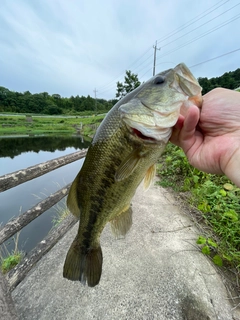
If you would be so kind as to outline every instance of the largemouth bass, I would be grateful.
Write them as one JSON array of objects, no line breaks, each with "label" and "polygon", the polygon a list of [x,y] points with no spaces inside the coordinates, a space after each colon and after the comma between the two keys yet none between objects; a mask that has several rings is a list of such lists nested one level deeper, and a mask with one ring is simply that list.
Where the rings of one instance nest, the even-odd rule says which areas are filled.
[{"label": "largemouth bass", "polygon": [[118,237],[125,236],[132,224],[132,217],[131,200],[140,183],[144,178],[144,187],[148,188],[155,175],[155,165],[162,153],[171,135],[172,129],[178,118],[181,108],[192,103],[201,106],[201,88],[189,69],[183,64],[179,64],[175,68],[164,71],[156,75],[120,100],[108,113],[97,130],[80,171],[73,182],[67,200],[67,206],[74,215],[80,218],[80,222],[78,232],[67,254],[64,266],[63,276],[71,280],[78,280],[91,287],[98,284],[101,276],[103,259],[100,244],[100,236],[106,224],[110,222],[113,233]]}]

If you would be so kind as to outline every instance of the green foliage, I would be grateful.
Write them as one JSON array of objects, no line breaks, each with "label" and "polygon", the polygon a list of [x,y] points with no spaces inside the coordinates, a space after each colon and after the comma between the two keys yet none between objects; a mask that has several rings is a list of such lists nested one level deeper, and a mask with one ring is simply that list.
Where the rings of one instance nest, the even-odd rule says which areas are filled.
[{"label": "green foliage", "polygon": [[[201,211],[204,222],[210,227],[217,241],[213,241],[211,238],[202,236],[197,239],[197,244],[201,246],[203,253],[211,256],[215,264],[220,265],[224,262],[240,267],[240,257],[239,253],[240,249],[240,218],[240,204],[239,200],[240,196],[240,189],[234,185],[225,176],[221,176],[209,174],[200,171],[190,165],[186,157],[181,149],[169,143],[158,166],[158,173],[160,177],[160,185],[164,187],[169,187],[178,192],[186,192],[187,198],[189,203]],[[217,257],[212,257],[217,252]]]},{"label": "green foliage", "polygon": [[32,116],[31,121],[32,122],[28,122],[25,116],[0,116],[0,135],[11,134],[36,134],[67,133],[74,133],[79,132],[83,135],[87,135],[89,132],[94,133],[104,117],[104,114],[102,115],[86,117],[56,117],[46,116],[42,117],[36,116]]},{"label": "green foliage", "polygon": [[204,245],[206,246],[202,247],[202,250],[201,250],[203,254],[208,255],[210,255],[210,249],[208,245]]},{"label": "green foliage", "polygon": [[3,273],[4,274],[11,270],[12,269],[20,262],[22,257],[21,253],[17,253],[19,254],[13,254],[2,260],[1,267],[1,269]]},{"label": "green foliage", "polygon": [[55,214],[52,221],[53,225],[53,228],[57,227],[70,213],[69,209],[67,208],[66,199],[64,199],[60,201],[60,202],[53,206],[53,209],[55,209]]},{"label": "green foliage", "polygon": [[11,270],[12,269],[22,260],[23,254],[18,248],[18,244],[19,238],[20,233],[19,232],[12,238],[14,242],[14,248],[10,253],[9,250],[7,248],[6,244],[1,245],[0,248],[0,267],[3,274],[4,274]]},{"label": "green foliage", "polygon": [[128,93],[132,91],[140,85],[141,83],[138,79],[138,75],[133,73],[129,70],[127,70],[126,73],[126,75],[124,79],[124,83],[118,82],[117,83],[117,90],[116,97],[121,99],[124,96]]},{"label": "green foliage", "polygon": [[196,242],[200,247],[201,248],[201,252],[206,255],[212,256],[212,260],[216,265],[221,266],[223,265],[223,261],[221,257],[217,254],[215,254],[217,247],[218,249],[218,244],[210,238],[207,238],[203,236],[199,236],[199,237]]},{"label": "green foliage", "polygon": [[87,97],[77,95],[76,97],[65,98],[57,94],[50,95],[46,92],[36,94],[32,94],[28,91],[23,93],[11,91],[4,87],[0,87],[0,112],[28,113],[43,114],[55,115],[66,114],[72,114],[82,112],[90,112],[91,114],[96,113],[96,111],[103,113],[109,111],[116,102],[118,100],[110,100],[98,99],[96,100],[88,95]]},{"label": "green foliage", "polygon": [[205,77],[201,78],[203,77],[198,78],[199,83],[203,89],[202,92],[204,94],[208,92],[217,87],[221,87],[231,89],[235,89],[239,87],[240,85],[240,68],[239,68],[234,71],[224,73],[222,76],[209,79]]},{"label": "green foliage", "polygon": [[215,255],[213,258],[213,262],[217,265],[221,267],[223,265],[223,261],[221,257],[219,255]]}]

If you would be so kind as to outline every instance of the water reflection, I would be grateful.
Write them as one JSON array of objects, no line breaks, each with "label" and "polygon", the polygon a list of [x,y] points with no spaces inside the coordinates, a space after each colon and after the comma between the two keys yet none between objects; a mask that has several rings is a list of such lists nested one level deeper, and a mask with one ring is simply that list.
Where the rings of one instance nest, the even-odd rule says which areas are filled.
[{"label": "water reflection", "polygon": [[[88,147],[90,143],[90,139],[86,139],[82,142],[81,136],[65,136],[49,137],[43,136],[39,137],[0,138],[0,175],[2,175],[62,156],[76,151]],[[80,169],[84,160],[78,160],[33,180],[29,181],[4,192],[0,193],[0,222],[4,224],[12,218],[20,213],[24,212],[64,186],[72,181]],[[19,241],[20,247],[23,251],[28,252],[40,241],[47,235],[51,228],[53,218],[56,214],[56,208],[53,207],[32,222],[21,231]],[[14,247],[12,241],[8,241],[9,251]]]},{"label": "water reflection", "polygon": [[91,139],[83,137],[79,135],[71,136],[66,135],[64,136],[47,136],[41,135],[43,136],[39,136],[11,137],[12,136],[4,137],[0,137],[0,158],[5,157],[9,157],[13,159],[16,155],[17,156],[22,153],[29,152],[33,152],[37,153],[41,151],[47,151],[54,152],[57,150],[64,151],[68,147],[72,147],[76,149],[83,148],[87,148]]}]

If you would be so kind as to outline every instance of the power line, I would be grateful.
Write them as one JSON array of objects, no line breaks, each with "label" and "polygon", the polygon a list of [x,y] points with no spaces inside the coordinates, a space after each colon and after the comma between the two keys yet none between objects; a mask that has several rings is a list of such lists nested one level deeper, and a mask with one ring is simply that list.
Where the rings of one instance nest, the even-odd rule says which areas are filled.
[{"label": "power line", "polygon": [[[202,13],[196,16],[192,19],[191,18],[190,22],[193,21],[192,23],[187,23],[183,25],[179,28],[166,35],[165,38],[160,39],[158,40],[163,41],[169,37],[174,35],[182,30],[186,28],[190,25],[201,19],[226,3],[230,1],[228,0],[223,3],[224,4],[219,4],[219,3],[212,6],[208,9],[206,10]],[[125,74],[123,71],[121,74],[109,82],[99,87],[101,93],[111,90],[111,88],[101,91],[102,90],[113,85],[113,81],[115,86],[115,81],[117,80]],[[145,55],[152,49],[150,48],[149,48],[127,68],[125,69],[131,69],[134,64],[135,64]],[[142,62],[137,66],[136,65],[135,69],[138,68],[151,58],[152,58],[152,54],[149,56]],[[213,8],[216,7],[215,9],[208,12],[208,11]],[[201,15],[206,12],[207,12],[205,15],[201,16]],[[225,1],[223,0],[219,2],[222,3],[220,2]],[[197,17],[202,16],[199,18]]]},{"label": "power line", "polygon": [[[184,24],[178,28],[171,32],[169,34],[162,38],[160,38],[157,40],[161,42],[176,34],[183,30],[189,26],[200,20],[206,16],[220,7],[230,1],[228,0],[223,3],[224,4],[219,5],[219,3],[212,6],[208,9],[204,11],[200,14],[196,16],[188,22]],[[201,15],[206,12],[209,12],[204,15]],[[208,11],[213,8],[215,9]],[[217,6],[217,8],[214,8],[215,6]],[[200,17],[200,18],[197,17],[201,16]],[[221,0],[220,3],[222,2]]]},{"label": "power line", "polygon": [[[116,86],[116,79],[117,81],[120,77],[125,75],[125,72],[123,73],[118,77],[111,81],[107,84],[101,87],[103,91],[100,90],[99,93],[101,94],[111,90],[112,88]],[[143,64],[148,60],[151,58],[152,60],[152,52],[141,64],[136,67],[137,68],[141,66]],[[147,50],[142,56],[146,54],[148,51],[152,49],[153,48],[151,48]],[[126,68],[126,70],[128,70],[131,68]],[[138,60],[137,58],[136,62]]]},{"label": "power line", "polygon": [[[173,64],[174,66],[177,65],[173,62],[168,61],[162,62],[156,65],[167,64]],[[145,74],[146,75],[149,71],[150,72],[152,68],[150,66],[147,71],[142,75],[138,77],[139,79],[139,80],[143,78]]]},{"label": "power line", "polygon": [[197,66],[208,62],[219,58],[227,55],[231,54],[240,50],[240,48],[236,49],[232,51],[228,52],[218,56],[204,61],[196,64],[192,66],[189,67],[191,68],[195,67]]},{"label": "power line", "polygon": [[[240,48],[233,50],[229,52],[225,53],[210,59],[208,59],[204,61],[198,63],[189,67],[189,68],[193,68],[200,65],[207,63],[210,61],[220,58],[227,55],[231,54],[235,52],[240,51]],[[150,68],[147,72],[140,77],[138,78],[140,79],[148,72],[152,69]],[[164,63],[159,63],[161,64],[170,63],[172,62],[162,62]]]},{"label": "power line", "polygon": [[[180,27],[181,28],[176,29],[164,37],[159,39],[162,41],[166,40],[172,36],[178,33],[184,29],[208,15],[220,7],[226,4],[229,0],[221,4],[222,1],[212,6],[211,7],[195,17],[185,24]],[[217,30],[239,18],[239,15],[237,15],[232,18],[210,29],[198,36],[171,50],[160,56],[159,58],[161,58],[180,49]],[[152,48],[148,48],[145,52],[132,63],[127,69],[129,69],[133,66],[136,65],[133,70],[138,73],[145,69],[149,67],[150,63],[149,59],[152,59],[152,54],[147,56],[142,62],[141,60]],[[100,89],[100,94],[104,93],[111,90],[116,87],[116,81],[126,73],[124,72],[117,77],[106,84],[99,87]],[[186,33],[182,36],[175,39],[168,43],[164,44],[163,48],[168,45],[190,33],[202,27],[204,24],[201,25]],[[212,19],[207,21],[205,24],[208,23],[213,20],[224,14],[240,4],[240,2],[232,7],[226,10]],[[142,75],[142,78],[150,69]],[[144,67],[139,70],[138,68],[142,66]],[[156,65],[162,64],[161,62]]]},{"label": "power line", "polygon": [[182,38],[196,30],[209,23],[210,23],[217,18],[221,16],[227,12],[231,10],[237,6],[240,5],[240,3],[237,4],[229,9],[218,15],[205,22],[199,26],[186,33],[179,37],[171,41],[166,44],[162,45],[161,48],[162,48]]},{"label": "power line", "polygon": [[[228,24],[239,18],[239,15],[237,15],[232,18],[228,20],[223,23],[216,26],[211,29],[210,29],[196,38],[191,39],[191,40],[186,42],[180,46],[160,56],[159,58],[161,58],[184,47],[201,38],[211,33]],[[198,27],[180,37],[171,42],[167,44],[162,47],[161,48],[179,39],[202,26],[204,25],[202,25]],[[238,4],[222,13],[219,15],[213,18],[214,19],[218,17],[227,12],[235,7],[240,4],[239,2]],[[141,79],[145,74],[149,72],[150,68],[140,77]],[[138,71],[140,72],[148,67],[149,66],[146,66],[140,70]],[[211,20],[207,21],[209,22],[213,21]],[[161,62],[160,64],[162,64]],[[158,63],[157,65],[159,65]]]},{"label": "power line", "polygon": [[207,35],[215,31],[232,22],[240,18],[240,14],[239,14],[219,25],[214,27],[215,28],[210,29],[206,32],[195,38],[191,39],[191,40],[186,42],[180,46],[175,48],[172,50],[167,52],[159,57],[160,58],[161,58],[182,48],[190,44]]},{"label": "power line", "polygon": [[[121,74],[109,82],[104,85],[100,86],[99,89],[102,89],[112,84],[112,82],[117,80],[118,79],[123,75],[126,73],[122,72]],[[138,58],[127,68],[125,69],[128,70],[138,61],[146,54],[151,50],[151,47],[149,48]]]},{"label": "power line", "polygon": [[[229,52],[225,53],[215,57],[201,62],[191,66],[188,68],[193,68],[200,65],[204,64],[208,62],[222,57],[233,53],[239,51],[240,51],[240,48],[233,50]],[[148,72],[152,69],[150,68],[147,72],[140,77],[138,78],[140,79]],[[159,63],[161,64],[170,63],[172,62],[162,62],[164,63]]]}]

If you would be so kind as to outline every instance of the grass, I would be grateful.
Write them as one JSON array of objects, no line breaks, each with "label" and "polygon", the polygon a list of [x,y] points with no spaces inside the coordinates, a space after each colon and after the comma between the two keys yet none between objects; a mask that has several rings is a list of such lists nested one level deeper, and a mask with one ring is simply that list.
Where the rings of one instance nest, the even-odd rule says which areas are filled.
[{"label": "grass", "polygon": [[80,130],[81,135],[93,135],[96,129],[101,122],[105,115],[94,115],[87,117],[80,117],[76,116],[70,118],[62,116],[52,117],[54,116],[27,116],[23,115],[15,116],[9,115],[0,116],[0,135],[23,134],[34,134],[69,133],[75,133]]},{"label": "grass", "polygon": [[[24,255],[24,253],[18,249],[18,245],[20,232],[19,232],[12,238],[14,242],[14,248],[11,252],[8,250],[6,245],[4,243],[0,248],[0,267],[3,274],[5,274],[15,267],[16,265],[20,263]],[[60,201],[60,202],[56,204],[56,205],[52,207],[55,209],[56,213],[53,218],[52,222],[53,224],[53,228],[57,227],[70,213],[66,205],[66,201]]]},{"label": "grass", "polygon": [[10,253],[9,250],[8,251],[7,247],[4,243],[0,248],[0,265],[2,273],[4,274],[8,272],[12,269],[22,260],[23,256],[23,252],[18,249],[18,244],[20,232],[18,232],[13,238],[14,244],[14,248]]},{"label": "grass", "polygon": [[66,202],[66,198],[58,203],[53,207],[55,211],[55,214],[52,221],[53,225],[53,228],[57,227],[70,213],[69,209],[67,207]]},{"label": "grass", "polygon": [[[0,246],[0,268],[3,274],[7,273],[8,272],[12,269],[18,264],[20,263],[24,255],[24,252],[23,252],[18,249],[19,243],[19,238],[20,232],[18,232],[12,239],[14,242],[14,249],[11,251],[9,251],[6,244],[5,243]],[[54,228],[58,226],[70,213],[70,212],[67,207],[66,203],[66,199],[62,199],[62,200],[52,207],[55,211],[55,215],[53,217],[52,223]],[[36,198],[42,200],[42,196],[34,195]],[[44,197],[47,197],[47,194],[43,194]],[[57,185],[60,189],[60,185],[57,184]],[[21,207],[20,209],[20,214],[21,212]]]},{"label": "grass", "polygon": [[[66,201],[66,197],[65,197],[62,199],[57,203],[53,206],[51,207],[55,212],[55,213],[52,219],[53,228],[57,227],[70,213],[69,209],[67,207]],[[41,195],[32,194],[37,199],[41,201],[49,196],[50,195],[46,194],[49,192],[46,189],[47,193],[46,193],[41,192]],[[55,184],[58,190],[59,190],[63,187],[58,183],[57,182],[53,183]]]},{"label": "grass", "polygon": [[240,204],[239,200],[240,196],[240,189],[236,186],[224,176],[220,176],[206,173],[200,171],[190,165],[183,151],[179,148],[169,143],[158,165],[157,171],[160,178],[159,184],[164,187],[170,187],[176,192],[181,193],[191,206],[197,209],[200,213],[201,219],[205,226],[209,226],[204,234],[200,234],[197,243],[203,253],[212,257],[214,263],[220,266],[226,266],[235,267],[239,272],[240,266]]},{"label": "grass", "polygon": [[[10,251],[8,249],[6,244],[4,242],[1,246],[0,244],[0,268],[3,274],[7,273],[8,272],[16,266],[22,259],[24,255],[24,253],[23,252],[19,250],[19,240],[20,232],[17,232],[12,238],[12,239],[14,243],[14,249]],[[19,214],[21,214],[21,211],[22,207],[20,207]]]}]

